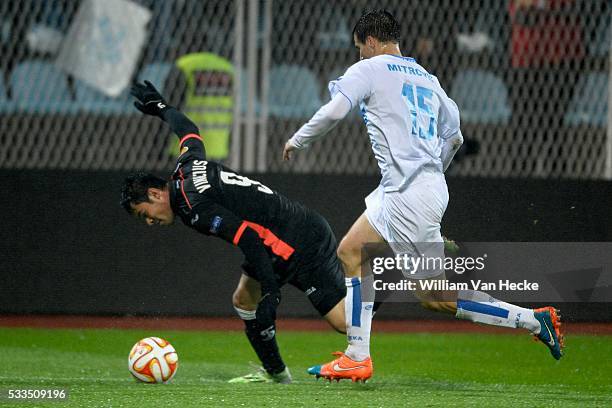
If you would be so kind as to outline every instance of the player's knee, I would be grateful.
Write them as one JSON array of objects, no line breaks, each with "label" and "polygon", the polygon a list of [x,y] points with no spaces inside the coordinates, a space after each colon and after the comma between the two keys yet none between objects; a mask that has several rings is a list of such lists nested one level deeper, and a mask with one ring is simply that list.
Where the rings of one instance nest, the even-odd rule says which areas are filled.
[{"label": "player's knee", "polygon": [[338,248],[337,253],[338,257],[341,261],[344,264],[345,268],[352,269],[359,267],[361,262],[361,249],[356,249],[348,242],[346,238],[343,238]]},{"label": "player's knee", "polygon": [[232,302],[235,309],[250,311],[256,310],[257,305],[251,298],[248,294],[241,290],[237,289],[234,293],[232,297]]}]

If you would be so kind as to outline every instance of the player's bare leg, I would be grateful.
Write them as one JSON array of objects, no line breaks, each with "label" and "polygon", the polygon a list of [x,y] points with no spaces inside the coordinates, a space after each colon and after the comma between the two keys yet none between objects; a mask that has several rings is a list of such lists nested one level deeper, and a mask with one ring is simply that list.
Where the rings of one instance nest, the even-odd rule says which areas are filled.
[{"label": "player's bare leg", "polygon": [[338,250],[338,256],[342,263],[344,268],[346,278],[361,277],[361,266],[369,260],[362,258],[362,249],[366,244],[377,243],[385,243],[383,239],[370,224],[364,212],[355,222],[341,241]]},{"label": "player's bare leg", "polygon": [[[560,327],[560,316],[555,308],[551,307],[536,309],[528,309],[495,299],[484,292],[472,290],[450,291],[416,290],[415,294],[425,308],[436,311],[454,314],[457,318],[490,325],[505,327],[526,329],[547,346],[555,359],[560,359],[563,351],[564,339]],[[446,280],[444,274],[431,280]]]},{"label": "player's bare leg", "polygon": [[346,334],[345,309],[345,299],[343,299],[331,309],[324,317],[324,318],[330,325],[333,329],[342,334]]},{"label": "player's bare leg", "polygon": [[256,308],[261,296],[261,287],[258,281],[244,274],[242,274],[237,286],[232,296],[232,300],[234,307],[243,308],[246,310],[256,310]]},{"label": "player's bare leg", "polygon": [[228,382],[235,383],[266,382],[287,384],[291,382],[291,376],[281,357],[276,340],[275,331],[260,327],[256,319],[256,309],[261,296],[261,288],[259,282],[243,273],[233,295],[233,304],[236,311],[245,324],[245,332],[248,339],[263,365],[263,368],[254,373],[232,379]]},{"label": "player's bare leg", "polygon": [[365,213],[358,218],[340,243],[338,250],[338,256],[344,267],[347,289],[344,312],[347,336],[349,344],[346,352],[335,352],[336,359],[324,365],[319,365],[309,368],[308,372],[313,375],[331,380],[350,379],[354,381],[365,381],[371,377],[373,373],[372,362],[370,357],[369,342],[372,316],[374,301],[362,301],[361,294],[361,268],[368,260],[363,258],[362,250],[365,245],[371,243],[383,243],[383,240],[370,224]]},{"label": "player's bare leg", "polygon": [[364,302],[360,292],[362,268],[368,261],[363,255],[363,249],[366,244],[383,243],[383,239],[371,225],[364,212],[355,222],[341,241],[338,250],[338,256],[343,265],[345,272],[347,288],[345,318],[349,345],[345,353],[350,358],[356,361],[362,361],[370,357],[369,342],[373,305],[372,301]]}]

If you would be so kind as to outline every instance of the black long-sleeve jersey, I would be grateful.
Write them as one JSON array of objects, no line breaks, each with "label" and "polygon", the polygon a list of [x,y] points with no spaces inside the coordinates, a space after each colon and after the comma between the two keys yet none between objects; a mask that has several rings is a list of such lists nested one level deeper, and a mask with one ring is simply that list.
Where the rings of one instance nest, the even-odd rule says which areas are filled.
[{"label": "black long-sleeve jersey", "polygon": [[262,286],[262,293],[277,291],[284,278],[283,270],[288,274],[300,264],[302,256],[313,243],[313,236],[307,232],[316,213],[272,190],[259,182],[247,178],[218,163],[207,161],[204,147],[196,126],[177,110],[170,107],[162,116],[180,138],[180,155],[170,182],[170,197],[172,209],[187,226],[207,235],[216,236],[241,248],[248,266]]}]

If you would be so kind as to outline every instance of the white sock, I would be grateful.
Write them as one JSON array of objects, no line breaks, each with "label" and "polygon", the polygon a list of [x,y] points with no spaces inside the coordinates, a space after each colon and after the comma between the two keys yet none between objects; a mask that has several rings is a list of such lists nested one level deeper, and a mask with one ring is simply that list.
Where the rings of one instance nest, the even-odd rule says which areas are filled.
[{"label": "white sock", "polygon": [[347,290],[345,301],[345,315],[348,341],[349,345],[345,353],[348,357],[355,361],[362,361],[366,359],[370,356],[370,333],[372,317],[373,302],[362,302],[361,278],[345,278]]},{"label": "white sock", "polygon": [[483,292],[470,290],[462,290],[458,292],[456,317],[462,319],[470,320],[475,322],[498,326],[516,328],[525,328],[534,334],[538,334],[540,330],[540,323],[535,318],[533,310],[520,307],[515,305],[500,301]]}]

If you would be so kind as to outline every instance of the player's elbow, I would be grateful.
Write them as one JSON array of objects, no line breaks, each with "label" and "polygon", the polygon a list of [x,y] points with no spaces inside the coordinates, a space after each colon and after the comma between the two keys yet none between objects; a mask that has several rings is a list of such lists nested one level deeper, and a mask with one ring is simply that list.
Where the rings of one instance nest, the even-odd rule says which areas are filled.
[{"label": "player's elbow", "polygon": [[334,110],[329,112],[328,117],[331,121],[336,122],[341,120],[345,117],[348,112],[343,111],[345,110],[337,111]]},{"label": "player's elbow", "polygon": [[330,121],[335,122],[342,120],[351,110],[351,105],[349,101],[343,95],[337,95],[323,108],[324,114]]},{"label": "player's elbow", "polygon": [[461,131],[459,131],[451,138],[451,142],[453,145],[454,149],[459,149],[463,143],[464,141]]}]

